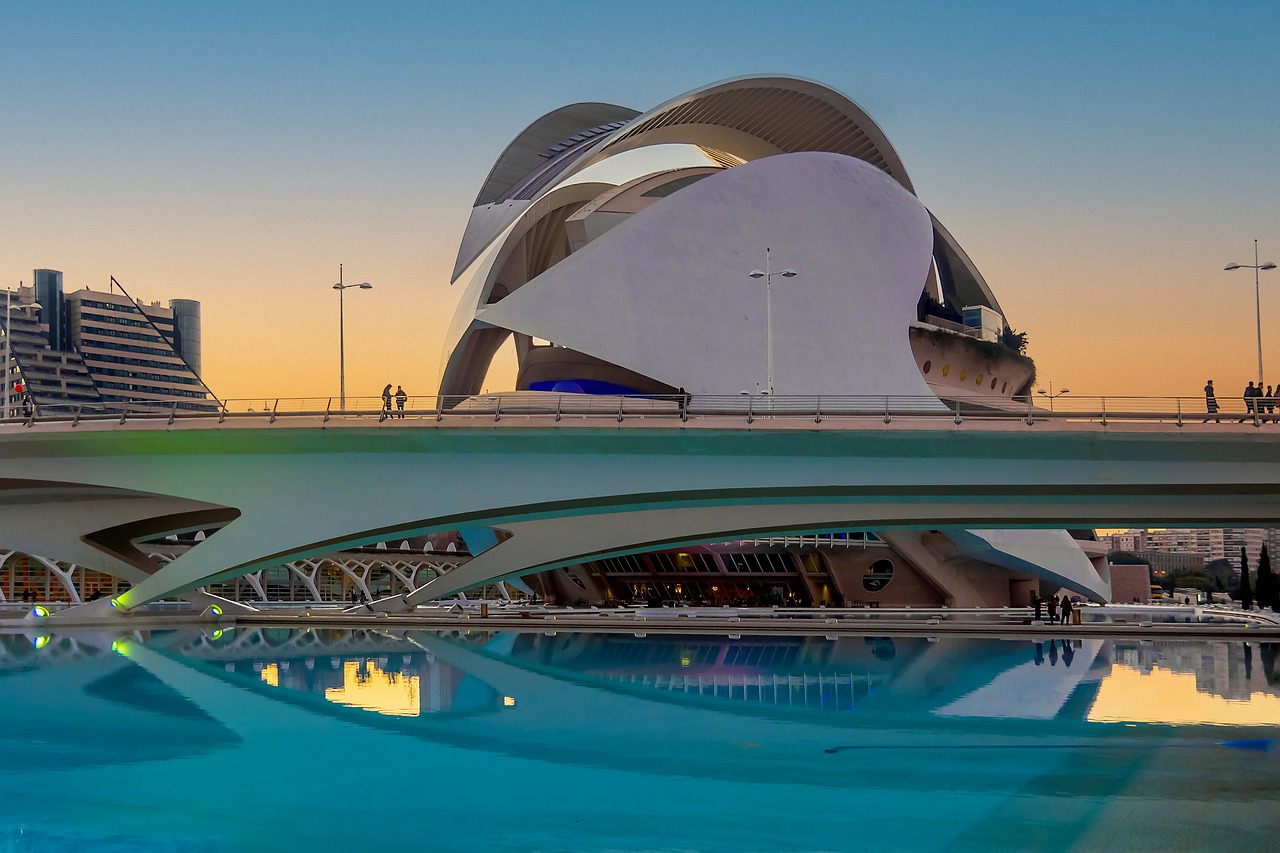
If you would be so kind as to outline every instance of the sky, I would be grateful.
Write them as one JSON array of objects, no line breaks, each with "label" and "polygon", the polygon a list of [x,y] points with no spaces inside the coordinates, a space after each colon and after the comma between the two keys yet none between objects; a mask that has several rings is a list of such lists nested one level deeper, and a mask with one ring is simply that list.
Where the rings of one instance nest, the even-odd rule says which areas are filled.
[{"label": "sky", "polygon": [[[221,398],[335,397],[338,389],[338,268],[374,289],[345,293],[347,396],[374,396],[390,381],[415,394],[434,394],[443,337],[460,292],[447,281],[474,196],[506,143],[540,115],[570,102],[603,101],[645,110],[690,89],[740,74],[783,73],[815,79],[851,96],[878,122],[902,157],[917,192],[981,268],[1015,330],[1026,331],[1042,382],[1083,395],[1195,396],[1211,377],[1224,397],[1257,375],[1252,272],[1223,272],[1226,262],[1251,263],[1255,237],[1264,261],[1280,261],[1280,3],[1094,2],[600,2],[569,7],[523,2],[78,2],[10,0],[0,6],[0,275],[8,288],[31,281],[33,268],[62,269],[65,288],[105,289],[112,274],[140,301],[193,298],[202,302],[204,379]],[[1262,272],[1263,347],[1280,382],[1280,276]],[[512,381],[499,373],[490,391]]]}]

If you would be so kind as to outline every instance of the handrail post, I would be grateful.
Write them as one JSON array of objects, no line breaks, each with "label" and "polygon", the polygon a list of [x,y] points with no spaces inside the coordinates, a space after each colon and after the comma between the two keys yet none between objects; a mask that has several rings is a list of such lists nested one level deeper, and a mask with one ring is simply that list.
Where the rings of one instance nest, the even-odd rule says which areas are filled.
[{"label": "handrail post", "polygon": [[1177,398],[1176,402],[1177,406],[1177,419],[1176,424],[1179,428],[1183,426],[1182,414],[1181,409],[1181,399]]},{"label": "handrail post", "polygon": [[1101,402],[1102,414],[1101,425],[1106,426],[1108,422],[1107,420],[1106,405],[1106,401],[1105,397],[1101,397]]},{"label": "handrail post", "polygon": [[273,424],[276,419],[276,412],[278,407],[279,399],[277,398],[274,403],[271,410],[271,415],[269,419],[269,424]]},{"label": "handrail post", "polygon": [[747,424],[753,423],[753,406],[754,398],[748,394],[748,401]]},{"label": "handrail post", "polygon": [[444,395],[438,395],[437,398],[436,421],[439,422],[443,419],[444,403]]},{"label": "handrail post", "polygon": [[1254,397],[1253,400],[1254,405],[1252,406],[1253,412],[1253,420],[1255,428],[1260,426],[1260,422],[1258,409],[1261,401],[1261,397]]},{"label": "handrail post", "polygon": [[955,411],[954,422],[956,425],[960,425],[962,422],[960,411],[961,405],[959,400],[957,398]]},{"label": "handrail post", "polygon": [[1030,392],[1030,388],[1028,388],[1027,401],[1027,414],[1024,422],[1029,426],[1034,425],[1033,408],[1033,404]]},{"label": "handrail post", "polygon": [[497,422],[501,420],[501,397],[500,395],[495,398],[495,408],[494,421]]},{"label": "handrail post", "polygon": [[619,423],[623,422],[625,397],[620,396],[617,416],[617,420]]},{"label": "handrail post", "polygon": [[121,417],[119,421],[119,425],[124,425],[126,422],[128,410],[128,404],[129,403],[125,402],[122,408]]},{"label": "handrail post", "polygon": [[331,418],[331,410],[332,398],[330,397],[327,401],[324,415],[322,423],[328,423]]},{"label": "handrail post", "polygon": [[889,408],[889,399],[888,395],[885,395],[884,400],[884,416],[883,421],[886,425],[891,423],[892,417]]},{"label": "handrail post", "polygon": [[816,399],[815,424],[820,424],[822,420],[821,403],[821,395],[818,395]]},{"label": "handrail post", "polygon": [[562,417],[562,405],[563,395],[558,395],[555,412],[555,420],[557,423],[561,421]]},{"label": "handrail post", "polygon": [[221,424],[225,422],[227,412],[226,401],[223,401],[220,408],[218,423]]},{"label": "handrail post", "polygon": [[170,415],[167,422],[167,425],[172,426],[176,418],[177,402],[178,401],[174,400],[171,406],[171,410]]},{"label": "handrail post", "polygon": [[73,428],[77,426],[79,422],[83,406],[81,405],[77,405],[75,410],[75,414],[73,419],[72,426]]}]

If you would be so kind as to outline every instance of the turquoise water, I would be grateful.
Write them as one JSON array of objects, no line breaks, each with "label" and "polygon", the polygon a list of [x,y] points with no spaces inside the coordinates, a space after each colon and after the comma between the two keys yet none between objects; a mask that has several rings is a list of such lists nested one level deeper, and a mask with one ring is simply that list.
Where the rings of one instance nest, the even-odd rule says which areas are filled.
[{"label": "turquoise water", "polygon": [[700,637],[242,629],[223,632],[0,636],[0,851],[269,850],[1062,850],[1275,849],[1280,822],[1280,677],[1275,646],[1229,642],[1011,641],[872,637],[723,639]]}]

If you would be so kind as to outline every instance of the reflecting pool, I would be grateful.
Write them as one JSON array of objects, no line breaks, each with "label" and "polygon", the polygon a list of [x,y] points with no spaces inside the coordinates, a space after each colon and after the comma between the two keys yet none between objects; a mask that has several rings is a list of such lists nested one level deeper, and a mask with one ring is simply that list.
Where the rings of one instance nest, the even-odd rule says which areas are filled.
[{"label": "reflecting pool", "polygon": [[223,631],[0,635],[0,851],[91,850],[789,850],[912,849],[997,850],[1274,849],[1280,821],[1280,650],[1272,643],[1063,639],[1045,641],[890,637],[714,638],[687,636],[244,628]]}]

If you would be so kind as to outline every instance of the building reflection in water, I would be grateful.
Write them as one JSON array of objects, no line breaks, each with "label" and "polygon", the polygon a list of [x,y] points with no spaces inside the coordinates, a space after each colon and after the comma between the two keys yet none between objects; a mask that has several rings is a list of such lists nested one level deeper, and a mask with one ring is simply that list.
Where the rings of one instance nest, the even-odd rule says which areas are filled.
[{"label": "building reflection in water", "polygon": [[[237,681],[247,677],[264,688],[309,694],[333,704],[398,717],[509,711],[517,707],[520,691],[489,673],[468,673],[475,660],[483,660],[535,676],[541,691],[569,682],[651,699],[698,703],[727,710],[732,706],[868,718],[918,712],[937,717],[1048,719],[1069,717],[1092,723],[1146,723],[1280,726],[1280,644],[1221,641],[1156,641],[1059,638],[1034,641],[900,637],[793,637],[741,638],[473,632],[443,637],[425,631],[400,637],[360,632],[242,629],[184,641],[174,652],[213,663]],[[25,643],[7,646],[29,663],[45,643]],[[433,650],[463,649],[474,656],[444,661]]]},{"label": "building reflection in water", "polygon": [[1191,643],[1171,641],[1115,641],[1112,666],[1087,717],[1092,722],[1130,722],[1172,724],[1239,725],[1280,726],[1280,675],[1277,671],[1280,644],[1215,641]]}]

